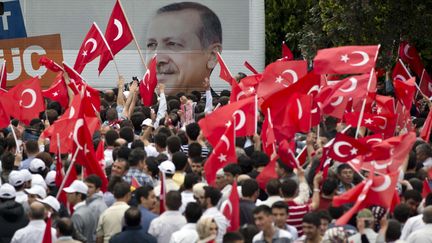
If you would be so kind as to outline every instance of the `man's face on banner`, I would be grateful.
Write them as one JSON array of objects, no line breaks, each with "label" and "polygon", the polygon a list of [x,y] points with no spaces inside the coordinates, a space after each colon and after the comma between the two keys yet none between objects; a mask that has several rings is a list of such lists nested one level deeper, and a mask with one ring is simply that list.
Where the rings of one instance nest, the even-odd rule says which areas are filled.
[{"label": "man's face on banner", "polygon": [[148,28],[146,45],[150,55],[157,53],[157,76],[158,82],[166,84],[167,88],[173,92],[199,90],[201,89],[204,78],[209,77],[211,69],[216,65],[215,59],[213,61],[214,56],[208,48],[203,48],[201,41],[197,34],[202,26],[201,19],[199,13],[193,10],[180,10],[182,11],[167,12],[156,15],[152,20]]}]

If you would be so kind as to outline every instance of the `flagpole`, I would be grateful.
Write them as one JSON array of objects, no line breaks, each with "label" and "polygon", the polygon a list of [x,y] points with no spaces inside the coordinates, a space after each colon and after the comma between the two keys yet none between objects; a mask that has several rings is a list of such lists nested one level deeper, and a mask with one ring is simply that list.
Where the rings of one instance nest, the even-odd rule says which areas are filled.
[{"label": "flagpole", "polygon": [[[411,79],[413,77],[408,70],[404,64],[401,59],[398,59],[404,69]],[[418,84],[414,81],[414,83],[416,87],[418,92],[421,92],[419,93],[423,96],[425,96],[425,95],[421,90]],[[423,72],[422,75],[423,77]]]},{"label": "flagpole", "polygon": [[123,8],[122,4],[120,0],[117,0],[122,11],[124,15],[129,28],[131,31],[132,36],[138,52],[141,60],[146,70],[147,68],[145,61],[145,60],[141,51],[141,49],[136,39],[135,35],[131,26],[129,23],[128,18]]},{"label": "flagpole", "polygon": [[259,115],[258,106],[258,99],[256,94],[255,97],[255,113],[256,111],[255,116],[255,134],[257,134],[257,128],[258,124],[257,126],[258,120],[258,113]]},{"label": "flagpole", "polygon": [[[425,69],[423,69],[422,74],[420,78],[419,86],[421,87],[422,84],[425,71]],[[417,89],[416,97],[417,97],[419,92]]]},{"label": "flagpole", "polygon": [[14,127],[11,122],[10,125],[9,125],[11,129],[13,136],[14,139],[16,144],[16,150],[15,154],[21,153],[21,150],[18,143],[17,137],[15,132]]},{"label": "flagpole", "polygon": [[118,66],[115,60],[114,56],[108,43],[105,38],[105,37],[102,33],[100,29],[96,23],[97,22],[93,22],[93,23],[101,36],[102,39],[107,47],[107,48],[109,51],[112,57],[118,76],[119,77],[121,76],[119,71]]},{"label": "flagpole", "polygon": [[67,171],[60,186],[56,196],[56,199],[58,199],[65,185],[66,181],[70,174],[73,166],[74,166],[78,152],[79,152],[79,148],[78,146],[72,158],[71,163],[70,163]]}]

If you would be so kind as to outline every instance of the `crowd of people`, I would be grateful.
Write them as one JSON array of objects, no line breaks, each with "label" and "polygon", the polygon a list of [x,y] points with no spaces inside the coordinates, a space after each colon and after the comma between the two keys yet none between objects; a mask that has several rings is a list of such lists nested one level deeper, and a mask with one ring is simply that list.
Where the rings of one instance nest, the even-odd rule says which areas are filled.
[{"label": "crowd of people", "polygon": [[[76,164],[77,179],[61,190],[67,195],[67,203],[60,202],[56,166],[57,154],[49,152],[49,141],[39,135],[63,115],[64,109],[56,102],[48,101],[46,110],[27,127],[13,119],[10,127],[2,130],[0,140],[1,179],[0,196],[0,242],[42,242],[48,217],[52,225],[51,231],[53,242],[236,242],[431,242],[432,232],[428,230],[432,225],[432,194],[422,197],[423,180],[432,159],[432,149],[429,143],[418,139],[402,167],[398,190],[401,200],[391,213],[379,206],[361,209],[346,226],[338,226],[333,223],[353,205],[349,203],[338,208],[332,205],[332,198],[349,190],[363,179],[346,163],[334,163],[324,180],[321,172],[315,173],[324,142],[332,139],[340,127],[335,119],[328,117],[323,121],[319,136],[313,131],[298,137],[296,144],[298,151],[306,146],[314,151],[303,166],[294,170],[281,160],[277,160],[275,170],[277,177],[267,181],[265,188],[261,188],[255,179],[271,160],[261,149],[260,139],[262,116],[258,120],[258,133],[251,137],[236,137],[236,160],[217,171],[215,184],[208,185],[203,168],[212,149],[206,141],[197,122],[216,107],[228,104],[230,92],[226,90],[217,95],[211,92],[210,84],[207,79],[203,84],[203,90],[173,95],[166,94],[163,83],[158,86],[158,97],[153,106],[144,107],[137,98],[134,103],[126,102],[138,93],[136,81],[128,85],[129,93],[127,97],[118,93],[124,93],[124,80],[118,88],[101,92],[100,129],[93,134],[94,147],[104,141],[104,158],[101,162],[109,182],[106,191],[102,191],[102,179],[95,174],[87,175],[80,164]],[[226,218],[221,210],[226,204],[235,181],[239,191],[240,227],[237,231],[228,231],[232,218]],[[65,171],[72,160],[72,154],[63,154],[60,159]],[[165,196],[161,196],[161,173],[165,174]],[[385,83],[381,82],[377,91],[385,92]],[[160,202],[166,210],[161,212]]]}]

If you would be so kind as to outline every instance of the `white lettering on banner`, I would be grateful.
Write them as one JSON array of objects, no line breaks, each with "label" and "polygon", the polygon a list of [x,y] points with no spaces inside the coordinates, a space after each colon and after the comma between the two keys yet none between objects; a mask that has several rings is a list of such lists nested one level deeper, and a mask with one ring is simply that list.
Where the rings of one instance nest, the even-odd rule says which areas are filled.
[{"label": "white lettering on banner", "polygon": [[5,11],[3,15],[1,16],[2,18],[3,26],[3,30],[7,31],[9,30],[8,19],[7,19],[10,15],[11,17],[11,12],[9,11]]}]

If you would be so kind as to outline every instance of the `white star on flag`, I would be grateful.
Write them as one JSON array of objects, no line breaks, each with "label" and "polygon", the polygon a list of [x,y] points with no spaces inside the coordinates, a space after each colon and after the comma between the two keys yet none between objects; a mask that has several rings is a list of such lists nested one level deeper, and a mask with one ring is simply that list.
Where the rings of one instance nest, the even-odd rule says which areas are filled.
[{"label": "white star on flag", "polygon": [[82,54],[83,56],[87,56],[87,51],[85,49]]},{"label": "white star on flag", "polygon": [[229,121],[224,125],[227,127],[231,126],[231,121]]},{"label": "white star on flag", "polygon": [[218,157],[219,160],[222,164],[222,161],[225,161],[226,163],[227,159],[226,158],[227,156],[221,153]]},{"label": "white star on flag", "polygon": [[53,96],[56,96],[54,97],[58,96],[58,92],[53,92]]},{"label": "white star on flag", "polygon": [[356,155],[358,151],[358,149],[354,148],[353,147],[350,151],[351,155]]},{"label": "white star on flag", "polygon": [[372,119],[369,118],[364,120],[365,124],[372,124],[373,123]]},{"label": "white star on flag", "polygon": [[347,63],[349,60],[349,58],[347,54],[343,55],[341,55],[341,61],[345,63]]},{"label": "white star on flag", "polygon": [[283,80],[284,79],[280,76],[278,76],[275,81],[277,83],[281,83]]},{"label": "white star on flag", "polygon": [[91,95],[89,91],[87,89],[86,93],[87,97],[91,97]]},{"label": "white star on flag", "polygon": [[249,91],[251,93],[255,92],[255,90],[252,86],[251,88],[250,86]]},{"label": "white star on flag", "polygon": [[377,114],[381,114],[382,113],[382,109],[383,108],[379,107],[377,109]]}]

